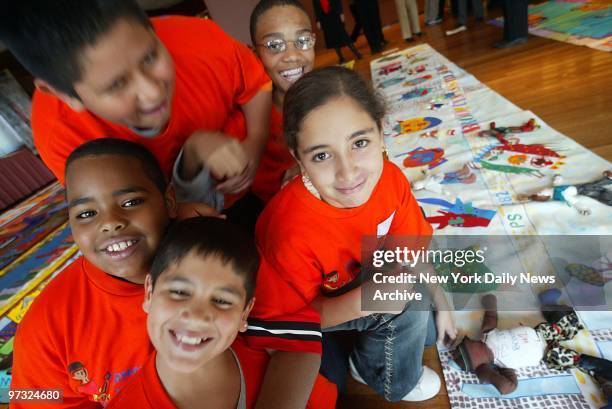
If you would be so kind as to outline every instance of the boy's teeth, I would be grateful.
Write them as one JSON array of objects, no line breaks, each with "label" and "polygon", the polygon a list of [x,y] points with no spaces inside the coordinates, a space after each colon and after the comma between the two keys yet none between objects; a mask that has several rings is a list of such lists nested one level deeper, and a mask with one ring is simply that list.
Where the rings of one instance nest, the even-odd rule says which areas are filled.
[{"label": "boy's teeth", "polygon": [[119,243],[114,243],[106,248],[106,251],[111,252],[115,252],[122,251],[133,245],[136,242],[132,240],[126,240],[128,241],[117,242]]},{"label": "boy's teeth", "polygon": [[191,345],[197,345],[204,341],[202,340],[204,339],[197,337],[190,337],[186,335],[178,334],[176,334],[177,340],[181,343],[183,343]]},{"label": "boy's teeth", "polygon": [[303,67],[300,67],[292,69],[279,72],[281,76],[285,79],[292,82],[296,81],[303,75],[303,71],[304,71]]}]

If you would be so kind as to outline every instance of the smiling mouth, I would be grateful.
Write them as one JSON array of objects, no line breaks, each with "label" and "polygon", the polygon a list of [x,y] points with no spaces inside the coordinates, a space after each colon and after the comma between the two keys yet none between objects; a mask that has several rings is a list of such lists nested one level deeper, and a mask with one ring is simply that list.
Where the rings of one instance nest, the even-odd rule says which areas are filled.
[{"label": "smiling mouth", "polygon": [[157,106],[151,109],[144,110],[140,110],[141,115],[156,115],[161,113],[165,111],[166,107],[167,104],[165,100]]},{"label": "smiling mouth", "polygon": [[137,246],[136,245],[141,241],[138,239],[129,239],[127,240],[117,241],[105,247],[101,251],[108,256],[114,259],[123,259],[129,257],[136,250]]},{"label": "smiling mouth", "polygon": [[343,194],[348,195],[354,194],[360,191],[364,187],[366,180],[367,179],[364,179],[357,184],[350,187],[344,188],[336,188],[336,190]]},{"label": "smiling mouth", "polygon": [[296,81],[304,75],[304,67],[297,67],[297,68],[281,71],[279,73],[280,76],[287,81],[292,83]]},{"label": "smiling mouth", "polygon": [[200,349],[207,345],[213,338],[207,337],[202,337],[189,335],[181,332],[176,332],[172,330],[169,330],[172,339],[176,346],[183,350],[188,351],[192,351]]}]

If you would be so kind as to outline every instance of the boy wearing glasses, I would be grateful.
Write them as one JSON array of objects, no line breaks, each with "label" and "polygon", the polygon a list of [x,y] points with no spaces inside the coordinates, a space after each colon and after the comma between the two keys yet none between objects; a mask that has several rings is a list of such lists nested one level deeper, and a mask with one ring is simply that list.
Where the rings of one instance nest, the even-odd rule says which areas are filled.
[{"label": "boy wearing glasses", "polygon": [[[250,34],[255,50],[272,82],[272,107],[269,118],[269,137],[252,186],[252,191],[258,198],[267,203],[281,187],[299,173],[298,167],[283,140],[282,109],[285,93],[294,82],[313,69],[315,56],[314,47],[316,38],[313,32],[311,23],[304,7],[298,0],[261,0],[253,10],[250,20]],[[234,133],[244,132],[245,122],[242,116],[237,118],[232,125]]]}]

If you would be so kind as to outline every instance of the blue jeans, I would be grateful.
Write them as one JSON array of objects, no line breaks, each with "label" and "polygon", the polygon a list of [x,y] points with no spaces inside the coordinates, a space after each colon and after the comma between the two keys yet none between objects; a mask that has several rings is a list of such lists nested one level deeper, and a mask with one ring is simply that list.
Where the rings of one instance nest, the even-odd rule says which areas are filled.
[{"label": "blue jeans", "polygon": [[[415,387],[422,373],[422,359],[424,346],[434,344],[436,337],[435,324],[428,303],[414,301],[409,303],[401,314],[374,314],[344,323],[324,330],[323,355],[321,373],[337,385],[342,391],[348,366],[347,358],[349,353],[358,372],[370,387],[389,401],[399,401]],[[336,331],[356,331],[353,349],[344,354],[345,349],[339,348],[334,337]]]}]

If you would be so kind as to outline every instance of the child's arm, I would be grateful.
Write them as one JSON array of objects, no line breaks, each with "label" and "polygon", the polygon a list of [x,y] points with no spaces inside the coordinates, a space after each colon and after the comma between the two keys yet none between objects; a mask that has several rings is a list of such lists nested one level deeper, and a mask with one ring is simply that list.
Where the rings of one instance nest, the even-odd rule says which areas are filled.
[{"label": "child's arm", "polygon": [[319,312],[321,319],[321,328],[329,328],[370,314],[370,312],[365,312],[361,310],[361,286],[356,288],[336,297],[327,297],[322,295],[313,300],[312,307]]},{"label": "child's arm", "polygon": [[243,112],[246,120],[247,135],[241,144],[247,160],[247,165],[242,173],[228,179],[216,187],[221,191],[227,193],[237,193],[249,187],[252,183],[263,151],[266,144],[269,133],[269,120],[272,101],[270,91],[261,89],[246,103],[241,106]]},{"label": "child's arm", "polygon": [[321,358],[319,354],[294,352],[274,351],[270,359],[259,394],[255,409],[269,408],[288,409],[301,409],[305,408],[320,367]]}]

